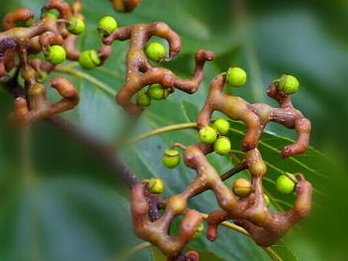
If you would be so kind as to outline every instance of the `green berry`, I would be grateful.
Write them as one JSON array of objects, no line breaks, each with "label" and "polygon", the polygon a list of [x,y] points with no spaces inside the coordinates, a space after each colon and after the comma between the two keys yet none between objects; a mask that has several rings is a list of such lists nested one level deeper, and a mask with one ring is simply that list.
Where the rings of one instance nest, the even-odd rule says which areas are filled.
[{"label": "green berry", "polygon": [[288,173],[285,175],[281,175],[277,178],[276,185],[277,190],[281,193],[286,194],[290,194],[294,192],[296,183],[296,179],[294,175]]},{"label": "green berry", "polygon": [[229,85],[230,85],[233,87],[239,87],[243,86],[246,82],[247,80],[247,76],[246,72],[242,69],[238,67],[230,67],[227,73],[227,77],[226,79]]},{"label": "green berry", "polygon": [[59,64],[63,62],[66,58],[66,52],[64,48],[62,46],[58,45],[53,45],[48,47],[48,51],[46,55],[46,59],[50,62],[54,64]]},{"label": "green berry", "polygon": [[73,34],[77,35],[81,33],[85,30],[85,24],[83,20],[77,17],[72,17],[69,21],[68,28],[69,32]]},{"label": "green berry", "polygon": [[43,83],[47,78],[47,73],[44,71],[37,71],[36,76],[36,81],[39,83]]},{"label": "green berry", "polygon": [[284,75],[286,74],[282,75],[280,79],[279,80],[279,88],[286,92],[286,93],[291,94],[296,93],[300,86],[300,84],[296,77],[295,77],[291,75]]},{"label": "green berry", "polygon": [[222,135],[226,135],[228,132],[230,128],[230,124],[229,121],[228,121],[224,119],[220,118],[215,121],[213,125],[217,131],[218,132]]},{"label": "green berry", "polygon": [[156,62],[158,62],[164,58],[166,54],[166,49],[162,44],[157,42],[153,42],[153,43],[148,44],[145,50],[145,52],[148,58],[153,61]]},{"label": "green berry", "polygon": [[155,178],[150,178],[152,179],[147,179],[142,181],[148,184],[148,188],[151,193],[155,194],[159,194],[163,193],[164,189],[164,185],[161,179]]},{"label": "green berry", "polygon": [[197,228],[195,232],[194,237],[195,239],[200,237],[201,236],[203,232],[205,227],[203,223],[201,223]]},{"label": "green berry", "polygon": [[45,12],[43,16],[49,17],[55,20],[57,20],[59,17],[59,15],[57,11],[52,9],[53,10],[47,10],[49,11]]},{"label": "green berry", "polygon": [[101,62],[99,57],[96,51],[94,50],[88,50],[83,52],[82,52],[79,58],[79,63],[82,68],[88,69],[92,69],[99,65],[100,65]]},{"label": "green berry", "polygon": [[251,193],[252,187],[251,183],[247,180],[243,178],[238,178],[240,179],[236,179],[233,184],[233,190],[234,194],[240,197],[244,197],[249,195]]},{"label": "green berry", "polygon": [[166,149],[162,158],[162,162],[166,167],[171,168],[175,168],[180,162],[180,156],[178,151],[174,149]]},{"label": "green berry", "polygon": [[211,144],[215,142],[217,138],[217,134],[215,129],[214,128],[210,126],[208,126],[201,128],[199,131],[199,139],[202,143],[207,144]]},{"label": "green berry", "polygon": [[270,197],[269,199],[268,195],[264,194],[263,197],[264,197],[264,201],[267,207],[269,207],[270,203]]},{"label": "green berry", "polygon": [[218,154],[224,156],[222,155],[227,155],[231,150],[231,143],[229,138],[225,136],[221,136],[215,141],[214,146],[214,151]]},{"label": "green berry", "polygon": [[156,100],[160,100],[164,99],[169,95],[169,91],[168,89],[163,87],[162,85],[158,84],[153,84],[149,86],[148,91],[149,94],[152,99]]},{"label": "green berry", "polygon": [[101,18],[99,22],[98,29],[99,32],[104,36],[108,36],[112,34],[117,28],[117,22],[113,17],[109,16],[104,16],[106,17]]},{"label": "green berry", "polygon": [[145,91],[141,91],[140,93],[139,91],[136,97],[136,104],[141,107],[146,107],[150,105],[151,103],[151,98],[147,92]]}]

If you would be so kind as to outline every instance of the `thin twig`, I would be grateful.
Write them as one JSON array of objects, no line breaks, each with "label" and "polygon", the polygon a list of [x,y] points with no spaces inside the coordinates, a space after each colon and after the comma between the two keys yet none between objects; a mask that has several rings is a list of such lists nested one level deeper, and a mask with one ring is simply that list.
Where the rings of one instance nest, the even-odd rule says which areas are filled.
[{"label": "thin twig", "polygon": [[107,93],[114,97],[116,96],[117,92],[108,85],[104,83],[92,76],[83,72],[77,70],[69,66],[68,66],[59,65],[55,67],[55,71],[71,75],[75,76],[79,78],[82,78],[94,84],[100,88]]},{"label": "thin twig", "polygon": [[195,129],[197,125],[195,124],[197,123],[182,123],[184,124],[179,124],[169,125],[164,127],[158,128],[154,130],[144,133],[136,137],[130,139],[125,142],[125,145],[129,145],[140,141],[154,136],[168,132],[179,130],[188,129]]}]

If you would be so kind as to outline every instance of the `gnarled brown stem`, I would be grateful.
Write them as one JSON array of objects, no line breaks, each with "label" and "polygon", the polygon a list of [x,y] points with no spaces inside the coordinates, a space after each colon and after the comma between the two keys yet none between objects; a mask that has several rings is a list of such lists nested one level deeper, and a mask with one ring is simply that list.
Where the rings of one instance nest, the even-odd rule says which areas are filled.
[{"label": "gnarled brown stem", "polygon": [[270,97],[278,101],[280,108],[275,108],[263,103],[259,103],[251,104],[240,97],[226,94],[223,91],[226,81],[224,74],[219,74],[211,83],[209,93],[203,108],[201,111],[197,121],[198,127],[201,128],[210,124],[212,115],[215,110],[221,111],[230,118],[236,120],[240,120],[246,124],[247,130],[243,142],[243,148],[247,151],[257,147],[260,136],[266,125],[270,122],[276,122],[288,128],[296,130],[298,137],[295,143],[284,148],[281,153],[283,157],[287,157],[302,153],[306,150],[309,145],[311,125],[310,121],[298,110],[293,107],[290,96],[278,88],[272,83],[268,88],[267,92]]},{"label": "gnarled brown stem", "polygon": [[[148,192],[145,183],[139,183],[132,188],[131,198],[132,206],[132,213],[134,229],[137,236],[151,243],[159,248],[168,258],[168,260],[180,260],[183,248],[192,240],[197,229],[202,222],[202,218],[200,213],[194,210],[187,210],[187,200],[184,193],[173,196],[168,200],[165,211],[162,217],[154,221],[149,220],[148,216],[150,208],[147,199]],[[177,215],[184,215],[177,236],[171,236],[169,231],[171,223]],[[188,257],[193,258],[193,253],[189,253]]]},{"label": "gnarled brown stem", "polygon": [[157,36],[166,39],[169,44],[169,55],[168,59],[172,59],[177,56],[181,49],[181,39],[168,25],[162,22],[157,22],[149,24],[138,24],[128,27],[119,28],[112,34],[104,39],[105,44],[110,45],[116,40],[124,41],[130,39],[130,47],[127,56],[127,66],[126,81],[116,96],[116,102],[131,114],[137,114],[141,113],[143,109],[132,102],[133,96],[143,88],[151,84],[159,83],[164,87],[172,91],[176,88],[188,93],[192,93],[196,92],[203,78],[203,68],[206,61],[210,61],[214,58],[214,54],[210,51],[200,50],[196,52],[195,57],[196,64],[194,72],[191,78],[187,79],[182,79],[178,77],[171,71],[164,68],[154,67],[149,63],[144,51],[146,45],[152,36]]}]

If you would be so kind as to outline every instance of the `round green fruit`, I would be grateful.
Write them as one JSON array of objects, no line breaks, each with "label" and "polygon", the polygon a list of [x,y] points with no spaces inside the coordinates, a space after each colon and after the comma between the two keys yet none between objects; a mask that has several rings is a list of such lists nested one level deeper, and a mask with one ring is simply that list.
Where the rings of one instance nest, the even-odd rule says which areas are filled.
[{"label": "round green fruit", "polygon": [[279,88],[286,92],[286,93],[291,94],[296,93],[300,86],[300,84],[296,77],[295,77],[291,75],[284,75],[286,74],[282,75],[280,79],[279,80]]},{"label": "round green fruit", "polygon": [[251,193],[252,187],[251,183],[247,180],[243,178],[238,178],[240,179],[236,179],[233,184],[233,190],[234,194],[240,197],[244,197],[249,195]]},{"label": "round green fruit", "polygon": [[158,62],[164,58],[166,54],[166,49],[162,44],[157,42],[153,42],[153,43],[148,44],[145,50],[145,52],[147,56],[151,61]]},{"label": "round green fruit", "polygon": [[222,136],[215,141],[214,146],[214,151],[218,154],[224,156],[222,155],[227,155],[231,150],[231,143],[228,137]]},{"label": "round green fruit", "polygon": [[164,189],[164,185],[161,179],[156,178],[153,178],[142,181],[148,184],[148,188],[151,193],[155,194],[159,194],[163,193]]},{"label": "round green fruit", "polygon": [[180,162],[180,155],[178,151],[174,149],[166,149],[162,158],[162,163],[168,168],[175,168]]},{"label": "round green fruit", "polygon": [[96,51],[94,50],[88,50],[82,52],[79,58],[79,63],[82,68],[88,69],[92,69],[99,65],[100,65],[101,62],[99,57]]},{"label": "round green fruit", "polygon": [[72,17],[69,21],[68,25],[68,29],[70,33],[77,35],[81,34],[85,29],[85,24],[83,20],[77,17]]},{"label": "round green fruit", "polygon": [[202,128],[199,130],[199,139],[202,143],[207,144],[211,144],[215,142],[217,138],[217,134],[216,130],[212,127],[211,126],[207,126]]},{"label": "round green fruit", "polygon": [[59,17],[59,15],[57,11],[52,9],[53,10],[47,10],[49,11],[45,12],[43,16],[49,17],[55,20],[57,20]]},{"label": "round green fruit", "polygon": [[286,194],[290,194],[294,192],[296,184],[296,179],[294,175],[288,173],[288,174],[284,175],[286,174],[281,175],[277,178],[276,185],[276,189],[281,193]]},{"label": "round green fruit", "polygon": [[64,48],[62,46],[58,45],[53,45],[48,47],[48,51],[46,55],[46,59],[50,62],[54,64],[59,64],[63,62],[66,58],[66,52]]},{"label": "round green fruit", "polygon": [[108,36],[112,34],[117,28],[117,21],[111,16],[106,16],[102,18],[101,18],[99,22],[98,29],[99,32],[104,36]]},{"label": "round green fruit", "polygon": [[240,87],[244,85],[246,83],[247,79],[247,73],[242,69],[238,67],[230,67],[227,73],[226,79],[228,84],[233,87]]},{"label": "round green fruit", "polygon": [[268,195],[264,194],[263,197],[264,197],[264,201],[267,207],[271,206],[270,205],[270,197],[269,199]]},{"label": "round green fruit", "polygon": [[151,103],[151,98],[147,92],[146,91],[142,91],[138,93],[136,97],[136,104],[141,107],[146,107],[150,105]]},{"label": "round green fruit", "polygon": [[203,232],[205,227],[203,223],[201,223],[196,230],[195,235],[194,233],[194,237],[195,239],[200,237],[201,236]]},{"label": "round green fruit", "polygon": [[148,91],[149,94],[152,99],[156,100],[160,100],[164,99],[169,95],[169,91],[168,89],[163,87],[162,85],[158,84],[153,84],[149,86]]},{"label": "round green fruit", "polygon": [[220,118],[216,120],[213,125],[219,134],[220,133],[222,135],[226,135],[228,132],[230,128],[230,124],[229,121],[228,121],[224,119]]}]

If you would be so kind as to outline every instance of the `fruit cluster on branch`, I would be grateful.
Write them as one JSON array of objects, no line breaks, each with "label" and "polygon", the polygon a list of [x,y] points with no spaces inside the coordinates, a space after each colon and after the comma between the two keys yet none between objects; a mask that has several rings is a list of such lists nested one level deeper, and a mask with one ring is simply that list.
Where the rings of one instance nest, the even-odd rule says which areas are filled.
[{"label": "fruit cluster on branch", "polygon": [[[276,212],[269,210],[270,200],[263,190],[262,179],[266,173],[267,168],[257,147],[261,135],[268,122],[273,121],[291,129],[295,129],[298,135],[297,141],[283,149],[281,154],[284,158],[302,153],[306,150],[309,144],[311,125],[309,120],[305,118],[301,112],[293,107],[290,96],[297,91],[300,82],[292,75],[284,75],[279,79],[272,82],[267,90],[267,94],[279,103],[279,108],[275,108],[263,103],[250,104],[240,97],[226,94],[222,91],[226,83],[235,88],[244,85],[247,79],[246,72],[240,68],[234,67],[229,69],[227,73],[220,74],[212,80],[206,101],[198,117],[197,126],[201,143],[186,147],[179,143],[174,144],[172,148],[166,149],[162,159],[163,164],[169,168],[175,168],[180,162],[179,152],[175,147],[183,149],[183,157],[185,166],[196,171],[196,176],[183,192],[162,200],[154,207],[154,200],[147,200],[154,194],[162,192],[164,187],[160,180],[152,180],[151,183],[145,182],[134,187],[132,191],[132,209],[135,231],[139,237],[156,245],[168,256],[168,260],[190,260],[183,253],[183,247],[195,237],[200,223],[199,214],[187,207],[189,199],[208,190],[212,190],[221,209],[210,213],[207,220],[208,225],[207,238],[212,241],[216,241],[218,234],[218,225],[227,220],[232,220],[236,224],[244,228],[258,245],[266,247],[273,245],[294,225],[310,213],[312,200],[312,186],[301,173],[285,173],[278,178],[276,184],[279,192],[289,194],[296,192],[296,200],[292,209],[285,212]],[[220,155],[227,155],[232,154],[230,140],[227,136],[230,128],[230,122],[222,118],[212,121],[212,115],[215,110],[222,112],[231,120],[239,120],[245,123],[247,130],[243,140],[242,146],[245,152],[244,158],[234,169],[223,175],[219,175],[216,170],[209,162],[206,155],[215,152]],[[173,220],[179,215],[183,216],[180,227],[180,244],[177,237],[170,237],[169,231]],[[247,171],[250,175],[250,181],[242,178],[236,179],[231,189],[225,185],[223,181],[242,171]],[[163,216],[158,215],[156,206],[165,208]],[[153,220],[149,219],[149,212],[156,213],[157,219]],[[185,218],[188,214],[192,215],[191,223]],[[165,244],[161,245],[163,236],[167,240]],[[195,253],[193,261],[199,258]]]},{"label": "fruit cluster on branch", "polygon": [[[279,191],[286,194],[296,193],[296,200],[292,209],[285,212],[276,212],[269,210],[270,200],[263,190],[262,179],[268,170],[257,147],[262,133],[269,122],[275,122],[297,132],[297,140],[283,149],[281,154],[284,158],[303,153],[309,145],[311,123],[300,111],[294,108],[290,96],[298,90],[299,82],[294,76],[284,75],[270,84],[267,90],[268,96],[277,101],[280,107],[275,108],[263,103],[249,103],[240,97],[223,93],[226,83],[234,88],[243,86],[247,80],[247,73],[241,68],[233,67],[213,79],[205,102],[197,120],[198,137],[201,142],[186,147],[178,142],[164,152],[162,163],[169,168],[175,168],[180,162],[179,148],[183,150],[183,160],[187,168],[192,169],[196,172],[196,176],[182,192],[166,198],[160,196],[164,189],[164,183],[159,179],[153,178],[139,181],[128,170],[121,173],[131,187],[131,207],[135,233],[140,237],[158,247],[167,257],[169,261],[198,261],[199,254],[193,251],[185,253],[186,246],[204,230],[202,216],[197,210],[189,209],[188,204],[190,199],[209,190],[213,191],[220,209],[211,213],[208,217],[207,239],[216,241],[218,227],[224,220],[232,220],[247,231],[259,246],[270,246],[278,240],[296,223],[308,215],[311,209],[312,186],[301,173],[291,174],[285,173],[278,178],[276,184]],[[40,18],[36,21],[32,12],[26,8],[21,8],[5,15],[3,22],[4,31],[0,33],[0,79],[15,96],[14,110],[10,118],[12,122],[21,125],[30,124],[41,119],[54,119],[54,115],[60,114],[75,107],[79,101],[79,95],[73,84],[62,76],[57,76],[50,81],[50,85],[63,97],[60,101],[51,104],[46,97],[46,88],[44,84],[48,74],[55,70],[56,66],[66,60],[77,61],[82,68],[92,69],[103,64],[111,54],[111,45],[116,41],[129,41],[130,45],[126,58],[126,73],[125,82],[117,94],[116,101],[130,115],[140,116],[145,107],[149,106],[152,100],[163,100],[176,89],[192,94],[198,90],[203,78],[203,71],[205,63],[214,59],[214,53],[202,49],[195,53],[195,68],[191,77],[187,79],[182,79],[166,68],[161,67],[161,62],[173,60],[181,50],[181,37],[164,22],[155,22],[147,24],[136,24],[119,28],[116,20],[110,16],[103,17],[99,22],[98,28],[102,41],[99,50],[88,50],[80,51],[77,45],[78,37],[85,29],[85,19],[82,14],[82,0],[74,0],[71,5],[63,0],[49,0],[42,9]],[[222,156],[232,155],[232,143],[228,135],[231,122],[222,118],[212,121],[213,111],[220,111],[231,120],[240,120],[247,126],[242,145],[245,155],[243,160],[229,172],[220,175],[207,159],[207,155],[214,152]],[[117,11],[128,12],[133,10],[142,0],[110,0]],[[223,181],[242,171],[249,171],[250,181],[246,179],[236,179],[231,189]],[[172,235],[171,230],[174,220],[182,215],[177,235]],[[159,42],[152,42],[153,36],[165,39],[169,46],[169,51]],[[37,58],[39,53],[44,53],[44,59]],[[119,166],[109,157],[110,162]],[[103,146],[100,151],[105,153]]]},{"label": "fruit cluster on branch", "polygon": [[[108,36],[103,39],[104,44],[110,45],[117,40],[120,41],[130,40],[130,47],[127,54],[126,73],[126,79],[125,83],[117,94],[116,99],[117,103],[121,106],[128,112],[136,115],[141,113],[144,107],[149,106],[151,98],[158,99],[166,98],[165,89],[172,93],[175,88],[188,93],[193,93],[197,91],[203,76],[203,68],[206,61],[210,61],[214,58],[214,54],[210,51],[202,50],[197,51],[195,55],[196,65],[192,77],[188,79],[183,79],[177,76],[171,70],[157,66],[153,66],[149,61],[149,59],[155,62],[174,59],[179,53],[181,49],[181,40],[178,34],[171,29],[168,25],[163,22],[156,22],[148,24],[138,24],[127,27],[123,27],[118,29]],[[153,35],[165,39],[169,45],[169,54],[166,58],[166,49],[159,43],[148,43]],[[153,85],[158,88],[159,95],[151,95],[151,88]],[[149,94],[146,92],[139,93],[141,90],[150,85]],[[137,105],[132,100],[133,96],[138,93]],[[144,95],[150,97],[144,99]]]}]

